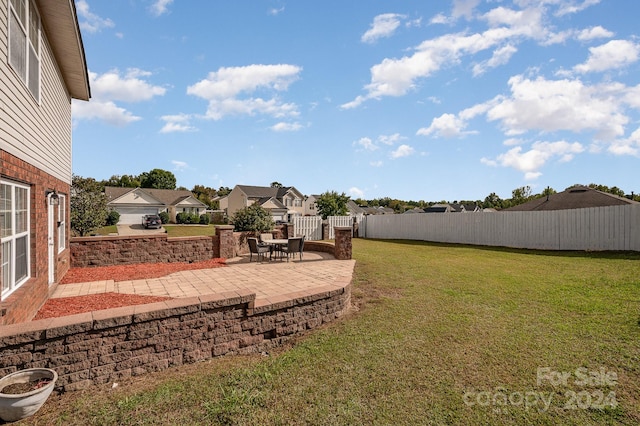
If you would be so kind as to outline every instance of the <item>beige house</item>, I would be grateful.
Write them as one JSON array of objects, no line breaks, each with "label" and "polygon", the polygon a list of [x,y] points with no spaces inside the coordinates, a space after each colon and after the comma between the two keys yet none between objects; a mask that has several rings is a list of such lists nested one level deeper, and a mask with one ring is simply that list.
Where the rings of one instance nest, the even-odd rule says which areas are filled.
[{"label": "beige house", "polygon": [[273,217],[274,221],[289,222],[293,216],[301,216],[305,214],[304,195],[293,187],[267,187],[240,185],[236,185],[227,198],[227,214],[230,218],[238,210],[256,204],[270,211]]},{"label": "beige house", "polygon": [[105,187],[105,194],[107,198],[107,207],[118,212],[120,216],[118,224],[126,225],[137,224],[141,224],[143,215],[158,214],[162,212],[168,212],[171,222],[176,222],[176,217],[178,213],[187,213],[201,215],[205,213],[207,206],[203,203],[194,197],[192,192],[187,190],[174,190],[142,188]]},{"label": "beige house", "polygon": [[73,0],[8,0],[0,3],[0,57],[0,178],[0,325],[28,321],[35,315],[57,283],[69,268],[69,195],[72,177],[72,134],[71,99],[90,100],[90,89],[84,49]]}]

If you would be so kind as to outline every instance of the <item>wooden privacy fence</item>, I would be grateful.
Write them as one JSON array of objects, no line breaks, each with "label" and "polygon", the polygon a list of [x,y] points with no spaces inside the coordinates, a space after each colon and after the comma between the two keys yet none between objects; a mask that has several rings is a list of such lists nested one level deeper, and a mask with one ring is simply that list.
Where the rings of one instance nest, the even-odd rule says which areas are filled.
[{"label": "wooden privacy fence", "polygon": [[436,213],[397,215],[370,215],[360,224],[361,236],[380,239],[404,239],[463,244],[553,250],[640,251],[640,206],[633,205],[552,211],[528,212]]}]

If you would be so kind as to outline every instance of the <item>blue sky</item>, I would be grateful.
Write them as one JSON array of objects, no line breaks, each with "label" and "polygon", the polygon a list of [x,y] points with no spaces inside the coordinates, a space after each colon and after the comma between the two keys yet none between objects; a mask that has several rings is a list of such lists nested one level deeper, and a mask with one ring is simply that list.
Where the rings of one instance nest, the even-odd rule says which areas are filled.
[{"label": "blue sky", "polygon": [[640,34],[637,24],[640,4],[637,0],[565,0],[341,1],[76,0],[92,91],[90,102],[73,101],[73,173],[102,180],[115,175],[135,175],[158,168],[174,172],[178,185],[190,189],[197,184],[215,188],[239,184],[265,186],[276,181],[310,195],[331,190],[366,199],[388,197],[406,200],[481,200],[491,193],[510,199],[512,189],[529,185],[536,194],[548,186],[560,191],[574,184],[598,183],[640,193],[637,170],[640,163]]}]

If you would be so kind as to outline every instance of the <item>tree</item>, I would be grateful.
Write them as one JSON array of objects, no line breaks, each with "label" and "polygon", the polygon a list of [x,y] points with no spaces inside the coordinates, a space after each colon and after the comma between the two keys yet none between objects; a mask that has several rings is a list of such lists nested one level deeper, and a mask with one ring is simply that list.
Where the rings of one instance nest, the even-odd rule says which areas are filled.
[{"label": "tree", "polygon": [[217,191],[218,196],[219,196],[223,197],[227,195],[233,190],[228,187],[225,187],[221,186]]},{"label": "tree", "polygon": [[257,204],[252,204],[252,205],[236,211],[231,218],[231,223],[234,225],[235,231],[246,231],[258,233],[268,231],[274,228],[274,223],[273,218],[270,213],[270,212]]},{"label": "tree", "polygon": [[282,184],[276,181],[275,181],[270,184],[270,187],[275,188],[282,188],[283,186]]},{"label": "tree", "polygon": [[105,225],[108,215],[106,196],[103,191],[103,185],[92,178],[84,178],[74,175],[72,178],[72,182],[70,202],[70,226],[72,230],[80,236],[84,236],[100,227]]},{"label": "tree", "polygon": [[347,204],[350,199],[351,198],[344,193],[339,194],[335,191],[327,191],[319,196],[319,197],[316,201],[317,210],[323,220],[330,216],[346,216],[348,213]]},{"label": "tree", "polygon": [[517,205],[522,204],[528,201],[532,198],[532,192],[530,186],[524,186],[514,189],[512,192],[512,197],[511,201],[513,206]]},{"label": "tree", "polygon": [[217,192],[214,188],[206,187],[202,185],[195,185],[191,191],[195,196],[198,200],[202,202],[212,209],[217,208],[217,202],[213,201],[217,194]]},{"label": "tree", "polygon": [[485,198],[483,204],[482,202],[482,207],[485,208],[490,208],[499,209],[503,208],[503,200],[495,193],[493,192],[486,197]]},{"label": "tree", "polygon": [[140,187],[140,179],[138,176],[128,175],[113,175],[108,180],[104,181],[105,186],[120,187],[128,187],[133,188]]},{"label": "tree", "polygon": [[139,176],[141,185],[139,185],[143,188],[166,189],[174,190],[176,187],[176,177],[172,172],[160,169],[154,169],[149,172],[144,172]]}]

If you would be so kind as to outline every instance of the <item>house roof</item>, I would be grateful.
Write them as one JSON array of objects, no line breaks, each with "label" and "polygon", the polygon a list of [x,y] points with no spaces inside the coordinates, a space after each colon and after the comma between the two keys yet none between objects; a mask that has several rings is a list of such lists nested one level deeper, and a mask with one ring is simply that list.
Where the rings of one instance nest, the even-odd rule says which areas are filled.
[{"label": "house roof", "polygon": [[559,193],[552,194],[547,197],[538,198],[519,205],[502,210],[503,211],[541,211],[560,210],[584,208],[634,204],[640,205],[640,203],[621,197],[584,186],[577,185]]},{"label": "house roof", "polygon": [[250,198],[271,198],[282,199],[284,195],[290,192],[295,192],[301,197],[304,195],[298,191],[295,187],[270,187],[258,186],[240,185],[236,186],[241,190]]},{"label": "house roof", "polygon": [[91,97],[87,66],[81,34],[78,22],[74,0],[36,0],[37,5],[43,27],[66,86],[72,98],[88,101]]},{"label": "house roof", "polygon": [[163,189],[143,188],[111,187],[107,186],[105,189],[105,194],[107,197],[107,202],[109,203],[119,198],[128,193],[136,191],[145,193],[154,198],[165,205],[176,205],[190,197],[192,198],[204,206],[207,206],[205,204],[200,202],[189,190],[171,190]]}]

